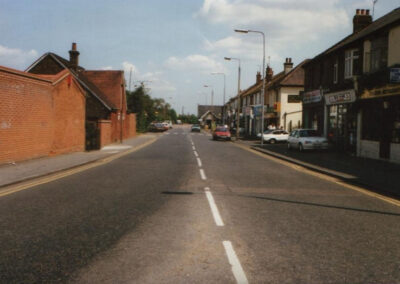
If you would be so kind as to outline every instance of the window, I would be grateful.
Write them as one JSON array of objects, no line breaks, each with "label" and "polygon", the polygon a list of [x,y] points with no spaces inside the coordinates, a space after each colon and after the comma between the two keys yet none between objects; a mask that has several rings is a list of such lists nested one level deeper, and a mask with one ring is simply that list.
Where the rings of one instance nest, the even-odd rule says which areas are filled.
[{"label": "window", "polygon": [[357,74],[358,67],[359,51],[356,49],[352,49],[354,50],[349,50],[345,51],[345,63],[344,78],[347,79],[352,78],[352,76]]},{"label": "window", "polygon": [[338,83],[338,61],[336,58],[333,66],[333,83],[336,84]]},{"label": "window", "polygon": [[370,72],[374,72],[386,67],[387,67],[388,57],[388,41],[387,37],[382,37],[371,41],[370,64]]},{"label": "window", "polygon": [[288,103],[300,103],[301,101],[300,96],[298,95],[288,95]]}]

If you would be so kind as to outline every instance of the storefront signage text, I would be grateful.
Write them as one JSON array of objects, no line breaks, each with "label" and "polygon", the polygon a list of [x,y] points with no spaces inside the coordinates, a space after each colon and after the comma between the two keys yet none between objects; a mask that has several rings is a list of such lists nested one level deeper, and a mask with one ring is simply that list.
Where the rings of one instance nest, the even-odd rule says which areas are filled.
[{"label": "storefront signage text", "polygon": [[353,89],[351,90],[342,91],[328,94],[325,95],[325,99],[326,105],[342,104],[347,103],[351,103],[355,101],[356,99],[355,92]]},{"label": "storefront signage text", "polygon": [[390,71],[390,82],[393,83],[400,83],[400,68],[391,68]]},{"label": "storefront signage text", "polygon": [[319,89],[317,90],[312,91],[308,92],[305,92],[303,96],[303,102],[304,104],[320,102],[322,99],[321,91]]}]

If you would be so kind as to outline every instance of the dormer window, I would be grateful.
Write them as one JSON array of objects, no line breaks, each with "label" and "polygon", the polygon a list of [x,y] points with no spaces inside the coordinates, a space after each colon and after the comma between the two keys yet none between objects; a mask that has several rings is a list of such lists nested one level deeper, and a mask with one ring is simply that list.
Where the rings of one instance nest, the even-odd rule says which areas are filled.
[{"label": "dormer window", "polygon": [[354,49],[350,50],[346,50],[345,53],[345,64],[344,77],[345,79],[349,79],[353,77],[353,76],[357,74],[358,63],[359,57],[359,53],[358,49]]}]

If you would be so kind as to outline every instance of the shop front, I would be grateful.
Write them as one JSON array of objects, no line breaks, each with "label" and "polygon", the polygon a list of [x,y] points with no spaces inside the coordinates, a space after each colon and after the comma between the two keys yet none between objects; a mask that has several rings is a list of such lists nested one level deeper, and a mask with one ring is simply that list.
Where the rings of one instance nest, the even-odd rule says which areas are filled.
[{"label": "shop front", "polygon": [[395,162],[400,163],[400,87],[396,85],[365,92],[361,97],[360,102],[360,132],[361,137],[359,145],[358,155],[364,157],[380,159],[386,159]]},{"label": "shop front", "polygon": [[303,92],[303,127],[317,130],[319,134],[323,135],[324,131],[324,106],[322,93],[320,89],[307,92]]},{"label": "shop front", "polygon": [[336,149],[352,152],[356,152],[357,140],[357,115],[358,109],[355,104],[356,98],[355,90],[353,89],[325,94],[325,104],[327,108],[328,125],[327,130],[329,141],[334,144]]}]

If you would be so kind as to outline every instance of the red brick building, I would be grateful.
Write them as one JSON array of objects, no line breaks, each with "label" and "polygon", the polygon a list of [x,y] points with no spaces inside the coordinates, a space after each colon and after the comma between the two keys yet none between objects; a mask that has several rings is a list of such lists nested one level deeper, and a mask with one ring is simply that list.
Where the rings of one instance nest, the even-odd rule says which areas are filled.
[{"label": "red brick building", "polygon": [[109,143],[117,142],[136,135],[136,124],[135,115],[127,112],[124,75],[123,71],[106,71],[100,70],[88,71],[79,65],[79,51],[77,51],[75,43],[72,43],[72,49],[69,51],[70,57],[69,61],[55,54],[50,52],[43,55],[30,66],[26,71],[30,73],[39,74],[56,74],[65,69],[69,70],[87,94],[86,105],[85,132],[86,130],[86,149],[98,149]]},{"label": "red brick building", "polygon": [[86,101],[85,92],[69,70],[63,70],[54,75],[35,75],[0,66],[0,163],[4,163],[51,155],[85,150],[85,107]]}]

